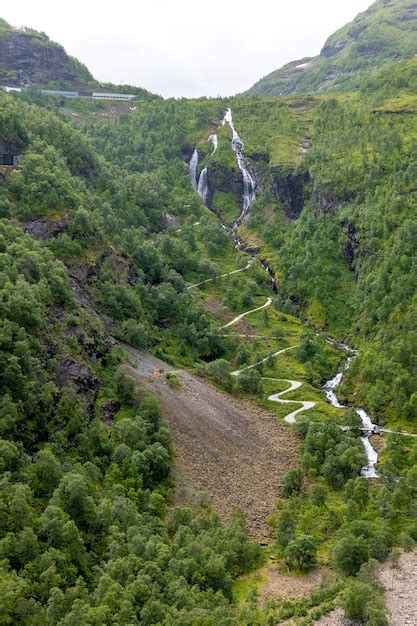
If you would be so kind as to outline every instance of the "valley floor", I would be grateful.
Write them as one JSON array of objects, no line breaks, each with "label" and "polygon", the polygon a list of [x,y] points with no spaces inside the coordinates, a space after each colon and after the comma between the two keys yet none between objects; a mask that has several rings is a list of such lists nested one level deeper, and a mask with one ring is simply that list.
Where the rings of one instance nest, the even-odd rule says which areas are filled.
[{"label": "valley floor", "polygon": [[297,463],[298,439],[293,429],[288,425],[277,420],[275,415],[261,410],[248,401],[244,403],[227,395],[196,376],[185,372],[175,372],[182,383],[182,388],[178,390],[169,387],[165,374],[172,371],[172,367],[149,354],[141,352],[131,347],[125,346],[135,359],[135,364],[127,366],[127,371],[140,383],[140,387],[157,397],[163,409],[172,433],[177,478],[176,503],[186,503],[201,491],[206,493],[214,509],[225,519],[229,519],[234,509],[239,508],[245,513],[249,532],[252,538],[267,544],[271,539],[271,531],[268,524],[268,516],[274,512],[274,504],[281,491],[282,478],[287,471]]}]

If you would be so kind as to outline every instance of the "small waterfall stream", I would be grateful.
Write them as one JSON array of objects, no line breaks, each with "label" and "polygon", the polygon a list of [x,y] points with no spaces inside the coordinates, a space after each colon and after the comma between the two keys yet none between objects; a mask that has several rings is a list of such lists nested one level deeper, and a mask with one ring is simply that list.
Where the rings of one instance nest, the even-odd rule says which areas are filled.
[{"label": "small waterfall stream", "polygon": [[[377,426],[373,424],[371,419],[364,409],[360,408],[355,408],[356,412],[361,419],[362,425],[365,432],[361,439],[366,453],[368,464],[362,468],[362,476],[369,478],[379,478],[379,474],[376,469],[376,465],[378,461],[378,455],[376,451],[372,446],[369,437],[376,432]],[[352,361],[356,357],[352,355],[356,353],[346,346],[342,346],[349,351],[351,355],[347,360],[342,371],[338,372],[335,377],[325,383],[324,388],[326,392],[326,396],[331,405],[337,408],[348,409],[349,407],[340,403],[336,395],[335,391],[342,381],[344,372],[348,370]]]},{"label": "small waterfall stream", "polygon": [[196,191],[198,190],[197,171],[198,164],[199,160],[199,155],[197,149],[195,149],[189,164],[189,170],[191,183],[194,190]]},{"label": "small waterfall stream", "polygon": [[197,189],[198,193],[204,202],[205,203],[207,202],[208,194],[208,170],[206,166],[202,171],[199,178],[198,185]]},{"label": "small waterfall stream", "polygon": [[231,109],[228,108],[223,119],[222,124],[223,126],[228,124],[232,132],[232,148],[235,153],[238,166],[242,174],[243,180],[242,211],[234,225],[235,228],[240,225],[247,215],[256,197],[255,191],[256,185],[245,164],[244,153],[244,144],[237,132],[235,128]]},{"label": "small waterfall stream", "polygon": [[[234,126],[232,111],[228,107],[222,121],[223,126],[228,125],[232,132],[232,138],[231,143],[232,149],[236,156],[237,164],[242,175],[243,182],[242,205],[242,211],[232,227],[233,232],[244,221],[256,197],[256,184],[248,170],[245,163],[244,152],[244,144],[237,132]],[[206,166],[198,177],[197,171],[199,160],[198,150],[195,149],[189,164],[189,172],[192,186],[199,194],[206,205],[209,193],[208,182],[208,170]],[[213,149],[211,156],[214,156],[218,148],[218,135],[214,133],[208,137],[208,142],[212,143]]]},{"label": "small waterfall stream", "polygon": [[213,134],[209,136],[208,141],[212,143],[213,145],[213,149],[211,157],[212,156],[216,153],[216,152],[218,148],[218,138],[216,134]]}]

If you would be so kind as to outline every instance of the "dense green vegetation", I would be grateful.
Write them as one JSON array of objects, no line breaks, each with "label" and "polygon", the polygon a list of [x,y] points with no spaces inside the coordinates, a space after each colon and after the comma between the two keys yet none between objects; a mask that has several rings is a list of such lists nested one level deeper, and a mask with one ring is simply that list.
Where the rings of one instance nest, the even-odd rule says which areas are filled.
[{"label": "dense green vegetation", "polygon": [[[104,330],[100,314],[105,312],[107,329],[139,346],[160,342],[165,329],[174,328],[172,341],[183,346],[184,355],[222,356],[223,340],[211,331],[209,320],[186,292],[184,278],[215,275],[216,267],[196,249],[192,230],[184,228],[184,241],[163,230],[166,210],[193,220],[203,212],[190,190],[186,179],[174,190],[167,173],[148,157],[141,170],[112,166],[96,152],[89,139],[48,111],[5,96],[1,97],[1,134],[5,139],[18,140],[26,147],[21,171],[8,173],[0,186],[2,219],[0,239],[1,379],[1,536],[0,543],[2,603],[1,620],[3,624],[138,623],[234,623],[230,607],[232,578],[253,566],[259,558],[259,548],[248,543],[243,521],[238,516],[228,528],[223,526],[214,512],[173,509],[165,513],[172,486],[169,433],[156,401],[144,396],[117,367],[123,357]],[[224,243],[221,228],[208,218],[201,224],[206,244],[214,248]],[[41,241],[23,232],[18,219]]]},{"label": "dense green vegetation", "polygon": [[248,92],[249,95],[264,96],[330,92],[328,91],[350,92],[371,80],[375,69],[379,69],[394,60],[411,59],[417,54],[416,33],[417,10],[415,4],[407,0],[377,0],[364,12],[358,15],[354,20],[337,31],[327,40],[319,56],[314,58],[305,58],[288,64],[258,81]]},{"label": "dense green vegetation", "polygon": [[415,118],[407,114],[373,113],[373,101],[355,99],[346,102],[328,101],[319,108],[315,122],[312,147],[305,162],[312,176],[316,197],[325,196],[331,210],[320,211],[314,201],[306,209],[281,250],[283,291],[296,296],[299,303],[320,311],[324,322],[339,333],[350,332],[363,347],[349,374],[351,390],[355,389],[357,401],[366,403],[376,416],[408,420],[411,427],[417,417],[415,396],[416,364],[412,355],[416,353],[415,323],[416,315],[416,209],[413,170],[415,166]]},{"label": "dense green vegetation", "polygon": [[[341,396],[354,405],[367,407],[375,420],[412,431],[417,427],[416,175],[417,62],[405,61],[376,71],[355,95],[319,98],[239,98],[164,101],[138,89],[135,110],[108,117],[108,104],[42,98],[34,88],[19,96],[0,95],[0,137],[21,147],[21,168],[0,171],[0,428],[1,504],[0,508],[1,624],[266,624],[297,617],[307,623],[341,602],[348,616],[381,626],[387,621],[373,561],[386,559],[393,545],[411,548],[417,540],[415,511],[417,452],[413,439],[388,434],[381,449],[380,480],[371,483],[359,475],[365,461],[356,414],[329,406],[321,386],[336,370],[346,353],[326,339],[329,333],[359,349],[341,388]],[[270,551],[282,566],[299,573],[324,564],[333,570],[331,582],[301,600],[258,603],[253,592],[237,606],[236,578],[262,564],[261,548],[249,542],[241,514],[225,526],[203,501],[196,509],[172,508],[173,477],[169,430],[157,403],[122,372],[127,357],[117,339],[147,350],[174,366],[192,369],[229,393],[254,400],[283,419],[289,408],[267,400],[269,395],[288,388],[288,380],[301,380],[302,386],[286,398],[317,403],[298,424],[301,446],[300,464],[286,475],[273,524],[276,540]],[[199,172],[207,164],[213,192],[213,208],[230,224],[239,215],[242,186],[228,127],[219,124],[229,105],[259,185],[250,220],[238,230],[245,242],[273,267],[279,284],[271,306],[244,319],[244,331],[221,326],[243,311],[263,305],[271,293],[268,276],[257,261],[247,267],[248,257],[234,248],[229,234],[191,189],[186,165],[196,146],[200,155]],[[354,47],[349,26],[343,62],[352,67]],[[180,394],[182,382],[171,372],[166,383]],[[207,137],[216,131],[220,144],[214,157]],[[380,16],[378,2],[365,18]],[[260,363],[237,377],[230,372]],[[223,279],[218,277],[239,268],[246,270]],[[277,350],[293,349],[273,358]],[[386,4],[387,12],[401,3]]]}]

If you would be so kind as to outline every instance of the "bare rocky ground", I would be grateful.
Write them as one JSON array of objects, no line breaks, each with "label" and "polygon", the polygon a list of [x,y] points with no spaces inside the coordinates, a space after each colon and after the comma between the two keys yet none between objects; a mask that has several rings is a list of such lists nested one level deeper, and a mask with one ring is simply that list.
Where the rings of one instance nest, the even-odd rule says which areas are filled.
[{"label": "bare rocky ground", "polygon": [[315,622],[315,626],[353,626],[353,622],[345,618],[343,612],[339,607],[327,615],[322,617],[321,619]]},{"label": "bare rocky ground", "polygon": [[261,601],[277,598],[294,599],[302,597],[307,595],[317,588],[329,578],[329,572],[326,570],[314,570],[304,575],[296,576],[289,573],[283,573],[275,563],[270,563],[264,568],[263,573],[267,576],[267,581],[259,587],[259,596]]},{"label": "bare rocky ground", "polygon": [[239,508],[246,514],[248,529],[252,538],[266,544],[272,539],[267,517],[273,512],[276,498],[280,495],[283,475],[292,467],[296,467],[299,442],[297,436],[289,426],[278,421],[274,415],[259,409],[248,401],[239,401],[213,387],[205,381],[186,372],[175,372],[182,382],[182,390],[171,389],[164,375],[174,369],[153,356],[125,346],[136,359],[135,365],[126,365],[126,371],[136,379],[142,388],[158,398],[171,429],[175,460],[175,468],[179,478],[176,498],[177,502],[186,502],[191,495],[203,491],[208,495],[212,506],[225,520],[229,519],[234,509]]},{"label": "bare rocky ground", "polygon": [[402,554],[397,568],[389,564],[385,564],[381,571],[380,577],[381,581],[385,588],[385,597],[389,614],[389,622],[390,626],[417,626],[417,551]]},{"label": "bare rocky ground", "polygon": [[[402,554],[399,561],[398,566],[394,567],[389,563],[384,564],[381,568],[380,573],[380,579],[385,589],[385,598],[387,606],[389,626],[417,626],[417,551]],[[329,614],[316,622],[316,626],[353,626],[354,623],[344,617],[342,609],[336,609]]]}]

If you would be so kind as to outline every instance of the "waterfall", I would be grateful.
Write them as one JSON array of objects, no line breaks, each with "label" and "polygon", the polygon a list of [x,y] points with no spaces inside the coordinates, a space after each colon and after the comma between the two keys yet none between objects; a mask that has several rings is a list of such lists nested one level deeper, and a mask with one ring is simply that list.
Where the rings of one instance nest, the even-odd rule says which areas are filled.
[{"label": "waterfall", "polygon": [[228,124],[232,132],[232,148],[235,153],[238,166],[242,174],[243,180],[242,211],[235,225],[239,225],[244,220],[256,197],[255,191],[256,185],[245,164],[244,153],[244,144],[237,132],[235,128],[231,109],[228,108],[222,121],[222,126]]},{"label": "waterfall", "polygon": [[[229,107],[223,117],[222,126],[228,125],[232,132],[232,138],[231,143],[232,149],[236,156],[237,164],[242,175],[243,182],[242,205],[242,210],[233,227],[233,230],[244,221],[256,196],[255,192],[256,184],[246,166],[244,155],[244,144],[237,132],[235,128],[231,109]],[[202,171],[199,177],[197,171],[199,160],[199,155],[197,149],[195,149],[189,164],[189,170],[192,187],[199,193],[206,205],[209,191],[208,186],[208,171],[206,166]],[[208,142],[211,142],[213,146],[211,156],[214,156],[218,148],[218,135],[214,133],[208,137]]]},{"label": "waterfall", "polygon": [[192,187],[196,192],[198,188],[197,175],[197,168],[199,159],[199,155],[197,149],[195,149],[189,164],[189,170]]},{"label": "waterfall", "polygon": [[[368,463],[362,470],[361,475],[367,478],[377,478],[380,476],[375,468],[378,461],[378,454],[369,441],[369,436],[375,433],[377,427],[372,422],[370,417],[363,408],[354,409],[361,420],[363,429],[367,432],[361,439],[364,448]],[[340,408],[349,408],[340,403],[335,393],[335,389],[339,386],[343,378],[343,374],[349,367],[354,357],[350,356],[345,365],[343,371],[339,372],[335,377],[327,382],[324,386],[327,398],[333,407]],[[342,346],[353,353],[347,346]]]},{"label": "waterfall", "polygon": [[199,178],[197,191],[200,196],[204,202],[205,203],[207,202],[208,194],[208,171],[206,166],[202,171]]},{"label": "waterfall", "polygon": [[209,136],[208,141],[212,143],[213,145],[212,157],[216,152],[218,147],[218,138],[216,134],[213,134]]}]

